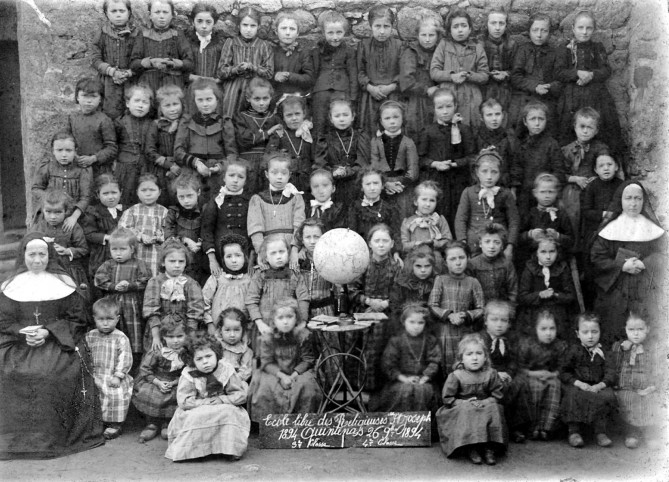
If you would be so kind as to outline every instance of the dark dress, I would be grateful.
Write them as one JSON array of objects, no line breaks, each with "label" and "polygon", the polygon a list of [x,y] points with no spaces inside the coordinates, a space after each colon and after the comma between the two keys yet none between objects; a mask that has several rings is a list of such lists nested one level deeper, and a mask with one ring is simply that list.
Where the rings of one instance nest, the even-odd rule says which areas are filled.
[{"label": "dark dress", "polygon": [[556,176],[561,183],[565,182],[566,178],[565,159],[557,141],[544,131],[537,135],[529,135],[522,140],[514,163],[511,167],[511,186],[517,188],[517,201],[519,212],[525,213],[537,203],[532,197],[532,191],[536,177],[542,173],[550,173]]},{"label": "dark dress", "polygon": [[[260,369],[254,373],[249,390],[250,394],[248,408],[252,420],[259,422],[269,414],[286,413],[313,413],[317,411],[321,401],[322,395],[317,383],[314,368],[316,357],[313,348],[312,334],[305,328],[295,328],[292,332],[285,334],[275,333],[263,335],[259,347]],[[298,375],[291,388],[287,390],[282,387],[277,375],[280,371],[289,376],[295,371]]]},{"label": "dark dress", "polygon": [[109,250],[109,244],[104,242],[104,236],[109,234],[117,228],[118,222],[122,214],[122,210],[119,204],[116,209],[116,218],[114,218],[107,207],[98,203],[87,208],[85,215],[81,223],[89,248],[88,274],[92,280],[98,268],[107,260],[111,258]]},{"label": "dark dress", "polygon": [[[184,88],[184,78],[193,70],[193,61],[190,47],[183,33],[178,29],[171,27],[162,30],[144,27],[138,34],[133,46],[130,66],[133,72],[137,72],[139,76],[138,82],[147,83],[155,93],[162,85],[175,85]],[[146,68],[142,64],[142,60],[151,58],[158,58],[177,59],[182,61],[183,65],[180,69],[168,68],[162,71],[151,67]]]},{"label": "dark dress", "polygon": [[278,72],[289,72],[289,76],[287,80],[283,82],[276,82],[272,77],[272,84],[275,90],[274,94],[274,98],[278,100],[284,94],[291,94],[298,93],[302,95],[308,95],[314,82],[314,70],[312,56],[310,50],[304,46],[297,40],[292,49],[287,50],[278,44],[273,46],[274,74]]},{"label": "dark dress", "polygon": [[520,277],[518,299],[520,306],[518,318],[520,326],[524,328],[525,333],[529,334],[533,332],[534,327],[538,313],[544,310],[550,311],[555,317],[558,336],[566,341],[571,338],[572,328],[571,314],[573,313],[573,307],[576,297],[570,269],[566,262],[558,260],[550,267],[549,287],[554,290],[554,296],[547,299],[540,298],[539,293],[547,289],[541,267],[534,256],[526,264],[525,269]]},{"label": "dark dress", "polygon": [[[76,292],[59,299],[44,301],[16,301],[7,297],[4,292],[0,294],[0,405],[2,413],[0,417],[0,459],[34,459],[58,457],[86,450],[103,444],[100,405],[94,381],[92,361],[85,342],[86,320],[83,298]],[[19,333],[20,328],[41,323],[49,332],[44,345],[34,348],[27,346],[25,336]],[[53,283],[61,283],[54,276]]]},{"label": "dark dress", "polygon": [[[436,415],[442,450],[447,456],[451,456],[458,448],[469,445],[485,443],[493,443],[498,450],[504,450],[508,442],[508,435],[501,404],[502,396],[502,384],[497,371],[491,368],[485,368],[475,372],[468,371],[463,368],[459,368],[450,373],[442,391],[443,406],[438,410]],[[478,402],[476,406],[471,400],[473,397]]]},{"label": "dark dress", "polygon": [[[607,418],[612,416],[613,412],[617,405],[616,398],[612,389],[616,382],[615,358],[607,352],[604,359],[600,354],[591,355],[588,349],[580,344],[573,343],[567,350],[560,366],[560,378],[563,384],[562,389],[563,394],[561,408],[562,420],[567,423],[578,423],[595,424],[596,431],[605,429]],[[601,382],[606,383],[606,388],[596,393],[584,391],[573,384],[578,380],[590,385],[595,385]]]},{"label": "dark dress", "polygon": [[[556,60],[556,49],[548,44],[538,46],[530,41],[519,46],[514,54],[511,75],[511,84],[513,88],[511,104],[509,110],[508,126],[520,133],[527,130],[523,124],[522,112],[525,105],[529,103],[538,101],[544,103],[549,109],[546,129],[551,136],[556,136],[558,126],[557,103],[562,90],[562,85],[557,79],[555,70]],[[541,84],[550,84],[548,92],[543,95],[536,93],[536,87]],[[573,127],[573,123],[569,123],[569,127]]]},{"label": "dark dress", "polygon": [[[174,363],[162,356],[160,352],[154,351],[149,351],[143,357],[134,385],[132,402],[137,409],[148,417],[170,419],[174,414],[177,408],[177,383],[185,364],[176,359]],[[162,381],[173,383],[169,393],[164,393],[152,382],[157,378]]]},{"label": "dark dress", "polygon": [[221,266],[223,265],[220,249],[220,241],[223,236],[227,234],[238,234],[248,239],[247,222],[247,216],[251,195],[245,189],[241,194],[235,195],[226,195],[220,205],[217,201],[217,196],[213,196],[204,206],[202,212],[202,225],[201,229],[202,245],[202,249],[206,255],[213,249]]},{"label": "dark dress", "polygon": [[[501,174],[498,185],[505,187],[511,187],[511,167],[515,162],[515,157],[519,149],[520,142],[512,130],[502,127],[492,130],[481,124],[475,132],[474,144],[475,142],[475,151],[479,152],[483,149],[494,147],[496,151],[502,159],[502,163],[500,167]],[[479,182],[474,171],[472,176],[474,182]]]},{"label": "dark dress", "polygon": [[[591,41],[580,43],[573,40],[569,45],[559,48],[556,55],[557,58],[555,68],[557,79],[565,85],[558,104],[558,109],[560,120],[560,136],[561,144],[566,144],[574,140],[573,117],[578,110],[584,107],[591,107],[597,110],[601,116],[601,124],[599,128],[599,134],[601,138],[612,150],[616,158],[620,157],[625,147],[615,103],[606,85],[606,80],[610,77],[611,73],[605,48],[601,43]],[[593,78],[587,85],[581,86],[577,84],[579,70],[593,72]]]},{"label": "dark dress", "polygon": [[491,73],[487,84],[482,86],[482,94],[484,100],[491,99],[495,99],[502,105],[504,112],[508,112],[509,107],[511,100],[511,89],[510,74],[513,66],[513,59],[516,48],[516,42],[512,39],[508,33],[504,33],[500,39],[493,39],[486,32],[482,36],[481,40],[488,60],[488,66],[490,71],[506,72],[510,75],[500,82],[496,80]]},{"label": "dark dress", "polygon": [[117,28],[105,19],[90,44],[92,53],[91,58],[92,67],[98,72],[98,80],[104,84],[104,96],[102,104],[102,109],[112,120],[122,115],[126,108],[124,96],[125,87],[129,81],[121,85],[115,84],[112,76],[107,75],[107,71],[110,67],[125,70],[130,69],[130,57],[139,29],[130,23],[125,27]]},{"label": "dark dress", "polygon": [[383,86],[395,83],[397,87],[395,91],[389,94],[385,100],[399,100],[399,59],[402,46],[402,41],[396,38],[390,38],[382,43],[373,38],[363,39],[358,46],[357,55],[358,78],[361,92],[360,96],[358,124],[360,128],[371,136],[379,129],[378,110],[382,102],[375,100],[367,90],[367,85]]},{"label": "dark dress", "polygon": [[[466,125],[459,124],[461,142],[455,144],[451,138],[451,123],[442,126],[436,122],[425,126],[420,132],[417,147],[421,172],[421,180],[431,180],[436,182],[444,192],[438,202],[436,211],[444,216],[452,227],[453,226],[457,208],[462,192],[471,183],[470,172],[470,157],[476,152],[470,128]],[[438,171],[431,166],[431,162],[438,162],[448,160],[458,163],[457,166],[445,171]]]},{"label": "dark dress", "polygon": [[[666,291],[662,287],[660,282],[666,269],[667,237],[666,234],[655,240],[642,242],[609,240],[599,236],[595,239],[590,254],[594,272],[597,292],[594,308],[602,320],[602,341],[607,344],[619,339],[626,339],[625,323],[630,312],[634,312],[643,319],[656,320],[662,319],[660,313]],[[647,268],[636,275],[623,272],[622,267],[626,260],[635,255],[642,261]]]},{"label": "dark dress", "polygon": [[360,187],[356,180],[358,172],[369,165],[370,160],[371,142],[369,137],[363,130],[358,131],[351,128],[341,131],[331,126],[326,134],[320,137],[315,148],[315,156],[314,167],[327,169],[333,172],[342,165],[346,171],[344,175],[335,178],[335,186],[336,190],[333,196],[333,201],[347,203],[359,197]]},{"label": "dark dress", "polygon": [[[511,431],[525,431],[531,419],[531,410],[529,404],[529,386],[526,378],[519,376],[517,358],[517,344],[518,340],[513,337],[502,336],[494,340],[485,329],[478,333],[489,348],[491,367],[499,373],[503,372],[512,377],[511,381],[502,381],[502,388],[503,396],[502,403],[504,405],[505,419]],[[502,343],[504,347],[504,353],[502,353]]]},{"label": "dark dress", "polygon": [[[424,332],[416,337],[409,336],[406,332],[390,339],[382,355],[382,368],[388,381],[379,394],[370,398],[370,411],[376,412],[405,411],[434,411],[436,407],[436,399],[437,387],[433,384],[438,374],[441,355],[436,338],[432,335]],[[398,375],[425,377],[429,378],[427,382],[422,384],[404,383],[398,380]]]},{"label": "dark dress", "polygon": [[399,66],[400,71],[399,78],[399,85],[406,108],[404,122],[406,133],[416,143],[418,139],[418,134],[423,126],[428,125],[434,121],[434,112],[433,103],[426,90],[436,85],[430,76],[430,65],[436,46],[430,49],[424,49],[416,40],[407,44],[400,55]]}]

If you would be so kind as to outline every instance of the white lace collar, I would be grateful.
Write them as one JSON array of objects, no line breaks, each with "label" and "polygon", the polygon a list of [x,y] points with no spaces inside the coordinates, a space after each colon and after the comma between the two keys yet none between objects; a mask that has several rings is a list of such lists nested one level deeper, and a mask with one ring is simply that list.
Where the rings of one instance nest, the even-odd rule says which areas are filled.
[{"label": "white lace collar", "polygon": [[5,296],[15,301],[22,302],[48,301],[61,299],[67,297],[75,291],[74,282],[70,277],[66,276],[60,278],[48,272],[42,272],[37,274],[30,272],[26,272],[18,275],[2,284],[1,288]]},{"label": "white lace collar", "polygon": [[619,217],[612,221],[601,230],[599,234],[602,238],[612,241],[646,242],[655,240],[661,237],[665,232],[662,228],[657,225],[644,216],[640,215],[633,217],[623,212]]}]

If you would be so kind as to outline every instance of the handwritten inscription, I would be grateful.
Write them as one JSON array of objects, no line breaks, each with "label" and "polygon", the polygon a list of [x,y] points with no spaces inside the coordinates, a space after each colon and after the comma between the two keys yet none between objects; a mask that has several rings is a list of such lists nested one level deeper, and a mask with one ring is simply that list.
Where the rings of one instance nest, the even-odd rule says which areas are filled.
[{"label": "handwritten inscription", "polygon": [[429,412],[382,412],[378,413],[361,413],[351,414],[345,413],[307,414],[271,414],[262,419],[260,434],[264,448],[293,448],[297,449],[322,448],[371,447],[429,446],[431,441],[430,423],[432,418]]}]

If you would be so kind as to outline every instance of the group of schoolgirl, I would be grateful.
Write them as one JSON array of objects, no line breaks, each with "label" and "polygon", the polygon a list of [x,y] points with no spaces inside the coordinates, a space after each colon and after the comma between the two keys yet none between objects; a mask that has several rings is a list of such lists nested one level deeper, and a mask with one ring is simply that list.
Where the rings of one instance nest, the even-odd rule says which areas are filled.
[{"label": "group of schoolgirl", "polygon": [[[437,421],[444,451],[449,455],[462,448],[475,463],[492,463],[507,439],[505,416],[516,440],[549,438],[560,416],[569,426],[571,445],[582,446],[580,423],[593,424],[599,445],[610,445],[604,426],[615,401],[611,387],[626,375],[645,386],[620,399],[635,415],[654,387],[635,339],[619,344],[618,375],[599,347],[597,317],[578,316],[578,352],[563,365],[574,287],[557,251],[570,250],[596,228],[616,189],[618,165],[596,133],[611,135],[616,113],[599,116],[612,107],[604,82],[609,72],[601,45],[590,40],[595,25],[591,13],[581,11],[574,20],[574,40],[563,54],[546,45],[551,22],[541,14],[531,19],[529,43],[516,48],[505,33],[506,13],[491,12],[483,42],[471,40],[472,21],[464,10],[453,10],[447,21],[447,37],[437,44],[442,27],[428,18],[418,24],[418,42],[405,46],[391,36],[395,14],[386,7],[374,7],[368,15],[373,37],[361,43],[357,54],[342,42],[349,23],[337,12],[325,12],[319,20],[325,39],[309,53],[296,41],[300,24],[291,13],[280,13],[275,24],[279,43],[274,47],[257,37],[259,13],[250,7],[239,11],[239,36],[222,41],[212,31],[218,15],[212,7],[198,3],[191,14],[194,30],[190,41],[170,24],[174,11],[171,0],[150,1],[151,28],[135,29],[128,1],[110,0],[102,6],[109,21],[100,30],[94,64],[101,78],[80,80],[75,93],[81,112],[70,115],[69,130],[52,137],[53,160],[38,168],[32,191],[41,198],[34,228],[52,238],[61,261],[78,283],[90,286],[96,329],[89,334],[108,438],[118,437],[131,399],[148,421],[139,438],[146,442],[159,434],[170,441],[166,456],[176,461],[220,452],[238,459],[244,452],[251,419],[257,422],[270,413],[317,412],[321,399],[314,372],[316,347],[305,322],[317,314],[334,314],[334,298],[341,288],[323,279],[314,268],[313,252],[318,239],[329,229],[346,226],[366,237],[372,254],[368,271],[347,289],[356,311],[387,312],[391,321],[374,326],[367,350],[370,407],[379,410],[436,410],[434,382],[445,379]],[[517,346],[505,338],[517,301],[525,335]],[[551,134],[571,117],[577,140],[561,148]],[[522,258],[522,242],[531,243],[534,253],[518,281],[512,259]],[[646,321],[630,317],[636,332],[648,332]],[[626,445],[637,446],[640,434],[630,430]],[[595,215],[589,226],[577,216],[592,211]],[[312,91],[312,120],[303,94]],[[561,183],[569,183],[561,196],[565,209],[557,209]],[[249,265],[254,252],[259,269],[252,274]],[[527,131],[519,142],[510,128]],[[630,416],[634,427],[651,424]],[[140,369],[130,377],[133,357]],[[578,207],[582,196],[594,205]]]}]

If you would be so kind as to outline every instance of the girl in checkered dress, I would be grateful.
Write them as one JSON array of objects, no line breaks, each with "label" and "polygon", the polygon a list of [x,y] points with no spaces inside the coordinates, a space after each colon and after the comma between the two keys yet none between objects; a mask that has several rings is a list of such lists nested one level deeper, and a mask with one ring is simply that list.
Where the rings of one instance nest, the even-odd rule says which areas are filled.
[{"label": "girl in checkered dress", "polygon": [[124,212],[119,222],[119,227],[130,229],[136,236],[138,241],[137,258],[148,264],[154,277],[158,274],[160,264],[159,262],[160,246],[164,241],[164,225],[168,210],[157,203],[160,193],[157,176],[149,173],[139,176],[137,191],[140,203],[134,205]]},{"label": "girl in checkered dress", "polygon": [[106,295],[111,295],[118,304],[118,313],[121,317],[121,330],[129,337],[133,353],[139,358],[144,352],[142,344],[144,329],[144,321],[142,317],[142,301],[147,283],[151,277],[151,272],[146,263],[136,258],[137,246],[137,240],[132,231],[119,227],[110,234],[107,241],[112,258],[104,262],[96,271],[94,280],[96,288]]},{"label": "girl in checkered dress", "polygon": [[558,365],[566,350],[566,342],[557,338],[557,327],[555,317],[550,311],[542,311],[537,316],[535,323],[535,335],[521,339],[518,348],[518,363],[520,371],[520,376],[526,379],[529,385],[530,425],[533,429],[532,434],[533,439],[547,440],[556,426],[560,408],[561,388]]},{"label": "girl in checkered dress", "polygon": [[180,315],[167,315],[160,320],[159,332],[163,346],[160,350],[153,350],[146,352],[143,358],[135,381],[132,400],[134,405],[147,418],[147,425],[140,434],[140,442],[144,442],[155,438],[160,431],[162,439],[167,439],[167,426],[177,407],[176,387],[184,365],[182,357],[183,348],[187,340],[186,330],[183,319]]},{"label": "girl in checkered dress", "polygon": [[443,354],[442,367],[445,373],[450,372],[455,363],[458,352],[458,345],[463,336],[473,332],[479,320],[483,317],[484,299],[482,287],[478,280],[465,274],[468,260],[468,253],[466,245],[461,241],[450,241],[445,248],[445,253],[447,273],[436,277],[428,302],[432,312],[439,322],[435,330]]}]

